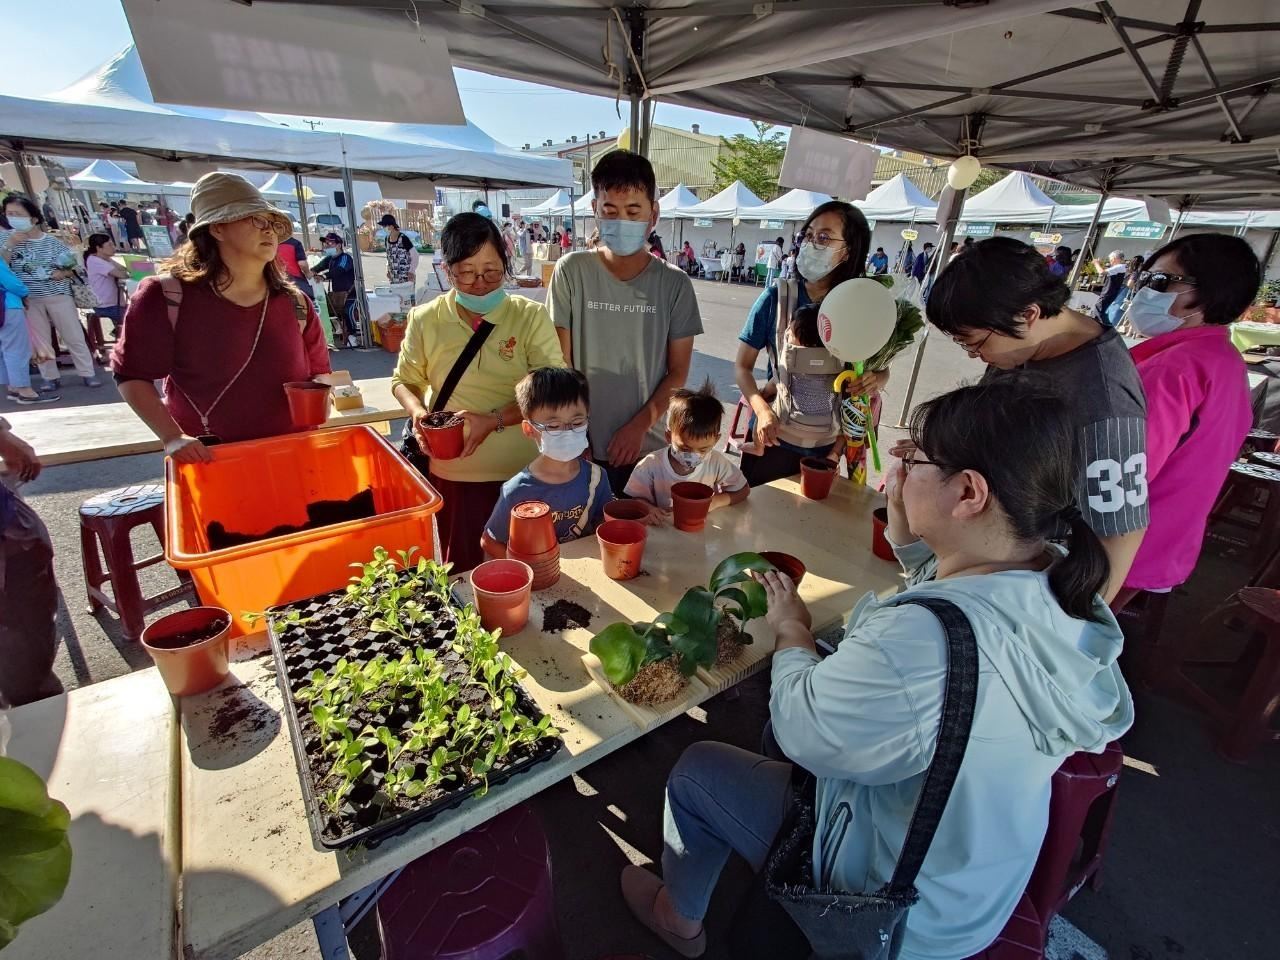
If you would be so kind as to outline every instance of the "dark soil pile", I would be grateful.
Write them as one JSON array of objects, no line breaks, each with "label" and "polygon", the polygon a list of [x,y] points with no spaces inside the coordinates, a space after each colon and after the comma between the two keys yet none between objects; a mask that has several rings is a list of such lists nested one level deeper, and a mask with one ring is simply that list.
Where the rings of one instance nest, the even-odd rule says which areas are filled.
[{"label": "dark soil pile", "polygon": [[181,632],[158,638],[148,638],[148,645],[157,649],[172,650],[185,648],[210,639],[225,630],[229,624],[229,619],[225,617],[220,617],[213,620],[208,624],[195,630]]},{"label": "dark soil pile", "polygon": [[212,521],[206,527],[210,551],[223,549],[351,521],[370,518],[376,516],[373,491],[369,488],[346,500],[318,501],[306,505],[307,522],[301,526],[281,525],[260,533],[242,533],[227,530],[220,521]]},{"label": "dark soil pile", "polygon": [[715,666],[728,666],[741,659],[745,651],[745,646],[742,633],[734,622],[726,615],[721,621],[717,628],[717,654],[715,662]]},{"label": "dark soil pile", "polygon": [[544,612],[542,630],[547,633],[562,632],[573,626],[584,628],[589,628],[592,620],[592,615],[586,608],[572,601],[561,599],[550,605]]},{"label": "dark soil pile", "polygon": [[462,422],[462,418],[450,411],[437,411],[430,414],[421,421],[423,427],[432,429],[452,427],[458,423]]}]

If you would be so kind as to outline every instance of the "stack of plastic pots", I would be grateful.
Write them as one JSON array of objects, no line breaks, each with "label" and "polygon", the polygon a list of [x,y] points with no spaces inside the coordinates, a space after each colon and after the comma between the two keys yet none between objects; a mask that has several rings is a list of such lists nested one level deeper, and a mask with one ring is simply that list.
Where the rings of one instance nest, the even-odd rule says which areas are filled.
[{"label": "stack of plastic pots", "polygon": [[533,573],[532,590],[542,590],[556,583],[560,576],[560,555],[553,517],[548,504],[540,501],[524,501],[512,508],[509,524],[509,537],[507,547],[507,558],[527,564]]}]

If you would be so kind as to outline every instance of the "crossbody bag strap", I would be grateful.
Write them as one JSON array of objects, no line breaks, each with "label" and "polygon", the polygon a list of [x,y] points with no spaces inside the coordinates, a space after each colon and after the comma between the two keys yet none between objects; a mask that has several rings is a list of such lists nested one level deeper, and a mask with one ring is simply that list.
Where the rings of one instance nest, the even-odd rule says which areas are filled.
[{"label": "crossbody bag strap", "polygon": [[785,342],[785,333],[788,328],[795,298],[794,281],[779,279],[776,284],[776,314],[774,335],[766,344],[766,351],[772,364],[772,375],[776,377],[779,372],[778,357],[782,346]]},{"label": "crossbody bag strap", "polygon": [[889,887],[897,893],[912,889],[932,842],[950,795],[967,748],[976,702],[978,675],[978,657],[976,639],[970,622],[962,610],[951,601],[930,597],[917,597],[900,601],[926,607],[942,623],[947,639],[947,672],[941,720],[933,759],[929,766]]},{"label": "crossbody bag strap", "polygon": [[589,489],[583,513],[572,529],[575,540],[583,536],[587,525],[590,521],[590,517],[599,484],[604,471],[596,464],[592,462],[587,462],[590,469]]},{"label": "crossbody bag strap", "polygon": [[433,400],[431,412],[438,412],[444,409],[461,378],[494,328],[493,324],[482,319],[480,326],[475,330],[450,370],[438,393]]}]

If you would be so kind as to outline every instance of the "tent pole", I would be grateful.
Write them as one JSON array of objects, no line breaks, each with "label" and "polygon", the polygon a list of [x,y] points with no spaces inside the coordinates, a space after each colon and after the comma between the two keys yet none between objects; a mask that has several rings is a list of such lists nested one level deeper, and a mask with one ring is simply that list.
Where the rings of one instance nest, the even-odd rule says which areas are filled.
[{"label": "tent pole", "polygon": [[354,248],[353,262],[355,277],[355,300],[357,320],[360,331],[361,347],[368,348],[372,346],[371,322],[366,294],[366,286],[362,262],[362,254],[358,241],[358,231],[355,214],[353,181],[347,161],[344,135],[339,131],[339,137],[343,161],[341,175],[346,201],[348,227],[351,242]]},{"label": "tent pole", "polygon": [[636,152],[640,152],[640,100],[638,94],[632,94],[630,104],[629,139],[629,145],[632,150]]},{"label": "tent pole", "polygon": [[1186,214],[1191,207],[1192,203],[1190,198],[1186,198],[1185,205],[1179,207],[1179,213],[1174,225],[1170,234],[1170,241],[1176,238],[1178,231],[1181,227],[1184,221]]},{"label": "tent pole", "polygon": [[304,184],[299,170],[296,166],[291,168],[294,176],[295,186],[299,207],[304,247],[310,249],[311,241],[306,214]]},{"label": "tent pole", "polygon": [[[954,208],[956,212],[954,217],[948,219],[942,229],[942,235],[936,248],[936,252],[922,287],[922,291],[930,287],[942,270],[949,257],[950,245],[955,234],[963,206],[966,189],[957,200]],[[905,429],[907,425],[906,421],[910,410],[915,389],[931,329],[926,321],[923,337],[919,341],[902,408],[895,428]]]},{"label": "tent pole", "polygon": [[1095,232],[1098,228],[1103,207],[1110,194],[1109,190],[1104,188],[1101,193],[1094,213],[1088,226],[1081,249],[1081,256],[1076,259],[1067,281],[1069,290],[1075,290],[1077,282],[1082,271],[1084,256],[1090,251],[1090,247],[1095,238]]}]

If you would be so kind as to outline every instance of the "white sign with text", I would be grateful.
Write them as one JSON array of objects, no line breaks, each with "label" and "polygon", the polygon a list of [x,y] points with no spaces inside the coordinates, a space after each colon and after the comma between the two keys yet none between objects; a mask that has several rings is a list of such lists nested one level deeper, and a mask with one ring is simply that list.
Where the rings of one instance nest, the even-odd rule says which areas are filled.
[{"label": "white sign with text", "polygon": [[825,193],[844,200],[862,200],[872,188],[872,180],[879,153],[876,149],[841,136],[793,126],[779,179],[781,185]]}]

